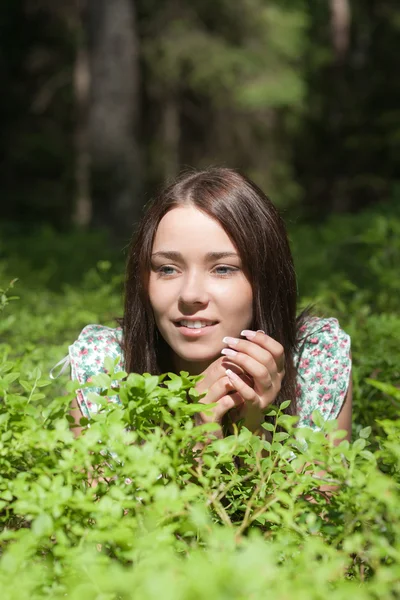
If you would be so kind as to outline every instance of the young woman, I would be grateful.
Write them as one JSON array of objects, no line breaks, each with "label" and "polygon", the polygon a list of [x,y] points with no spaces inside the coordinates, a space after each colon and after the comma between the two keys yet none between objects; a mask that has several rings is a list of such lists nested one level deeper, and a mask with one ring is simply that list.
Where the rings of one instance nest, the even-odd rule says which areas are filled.
[{"label": "young woman", "polygon": [[[292,401],[286,412],[299,415],[299,426],[317,428],[310,415],[317,408],[325,419],[338,419],[339,427],[351,434],[351,364],[349,336],[342,331],[335,319],[322,319],[296,314],[297,287],[293,263],[284,223],[272,203],[254,183],[234,170],[215,168],[209,170],[185,174],[161,193],[148,207],[129,251],[126,274],[125,309],[121,327],[114,329],[97,325],[87,325],[69,351],[72,377],[83,384],[102,371],[105,356],[119,357],[118,367],[128,372],[160,374],[169,371],[178,373],[183,370],[204,376],[197,389],[205,394],[201,402],[208,404],[215,403],[215,408],[199,415],[199,422],[213,420],[221,425],[227,413],[234,420],[241,418],[249,429],[258,434],[267,408],[288,399]],[[97,408],[88,398],[89,389],[78,391],[74,409],[76,416],[90,416]]]}]

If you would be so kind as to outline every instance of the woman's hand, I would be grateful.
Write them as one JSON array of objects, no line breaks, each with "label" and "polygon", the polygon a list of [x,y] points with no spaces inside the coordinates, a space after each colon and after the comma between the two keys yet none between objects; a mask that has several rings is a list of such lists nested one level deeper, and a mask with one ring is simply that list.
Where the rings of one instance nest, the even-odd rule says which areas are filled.
[{"label": "woman's hand", "polygon": [[244,418],[244,425],[253,432],[259,430],[264,419],[264,412],[275,400],[280,390],[285,371],[285,359],[282,345],[261,331],[252,331],[246,330],[241,333],[246,339],[226,337],[223,341],[227,344],[228,348],[224,348],[222,352],[232,363],[241,368],[252,378],[253,385],[251,385],[231,369],[227,369],[225,373],[232,386],[243,400],[243,406],[240,411],[240,418]]},{"label": "woman's hand", "polygon": [[[252,381],[247,375],[243,373],[241,368],[236,366],[226,357],[221,357],[214,361],[202,374],[205,378],[196,385],[196,390],[200,393],[207,393],[199,402],[205,404],[211,404],[216,403],[215,407],[206,412],[196,413],[196,423],[199,424],[211,422],[215,422],[221,425],[224,415],[233,408],[242,406],[244,402],[243,398],[236,392],[235,388],[226,372],[229,369],[236,373],[238,378],[242,378],[251,385]],[[216,436],[221,437],[223,432],[218,432]]]}]

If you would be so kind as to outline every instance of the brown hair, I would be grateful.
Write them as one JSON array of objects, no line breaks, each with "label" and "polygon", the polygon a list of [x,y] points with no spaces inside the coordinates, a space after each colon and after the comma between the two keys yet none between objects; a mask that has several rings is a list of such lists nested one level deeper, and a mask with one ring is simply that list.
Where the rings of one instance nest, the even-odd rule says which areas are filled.
[{"label": "brown hair", "polygon": [[296,312],[297,290],[295,273],[285,225],[276,208],[265,194],[249,179],[235,170],[224,168],[212,168],[207,170],[185,173],[156,197],[147,208],[136,235],[130,246],[126,270],[125,307],[123,321],[123,344],[126,372],[131,372],[159,374],[171,369],[169,347],[158,333],[147,291],[152,247],[156,231],[163,216],[174,207],[189,203],[218,221],[237,247],[253,289],[253,319],[251,329],[261,329],[283,345],[285,353],[285,375],[276,405],[289,398],[292,404],[285,412],[295,414],[296,369],[294,365],[293,356],[296,346],[297,329]]}]

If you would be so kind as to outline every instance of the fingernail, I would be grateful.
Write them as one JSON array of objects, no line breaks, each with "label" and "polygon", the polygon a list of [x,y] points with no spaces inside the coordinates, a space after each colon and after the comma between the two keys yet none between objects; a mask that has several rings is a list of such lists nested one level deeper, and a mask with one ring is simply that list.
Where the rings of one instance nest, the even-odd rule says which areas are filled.
[{"label": "fingernail", "polygon": [[241,333],[242,336],[246,337],[246,338],[251,340],[252,339],[257,335],[257,333],[256,331],[248,330],[243,330]]},{"label": "fingernail", "polygon": [[227,344],[230,345],[237,345],[240,340],[238,338],[230,337],[224,337],[222,341]]},{"label": "fingernail", "polygon": [[257,333],[261,333],[265,334],[265,331],[263,330],[257,330]]},{"label": "fingernail", "polygon": [[221,352],[221,354],[225,354],[224,355],[233,357],[237,355],[238,353],[236,351],[229,348],[224,348]]},{"label": "fingernail", "polygon": [[226,369],[226,371],[225,371],[227,376],[234,381],[240,380],[240,377],[230,369]]}]

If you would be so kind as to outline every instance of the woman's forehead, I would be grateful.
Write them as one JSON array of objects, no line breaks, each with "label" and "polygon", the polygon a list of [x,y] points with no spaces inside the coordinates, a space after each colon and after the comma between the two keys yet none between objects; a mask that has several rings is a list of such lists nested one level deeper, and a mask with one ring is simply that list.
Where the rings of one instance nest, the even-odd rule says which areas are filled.
[{"label": "woman's forehead", "polygon": [[177,207],[166,213],[160,222],[156,232],[152,250],[153,254],[157,252],[200,252],[205,254],[212,252],[237,252],[236,248],[228,235],[220,224],[214,219],[202,211],[191,205],[186,205]]}]

